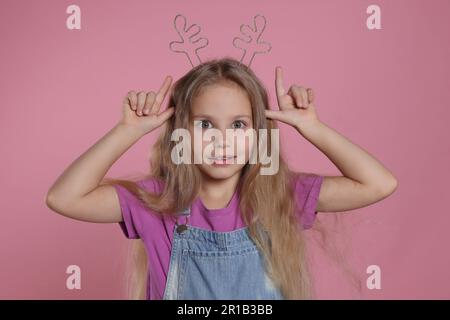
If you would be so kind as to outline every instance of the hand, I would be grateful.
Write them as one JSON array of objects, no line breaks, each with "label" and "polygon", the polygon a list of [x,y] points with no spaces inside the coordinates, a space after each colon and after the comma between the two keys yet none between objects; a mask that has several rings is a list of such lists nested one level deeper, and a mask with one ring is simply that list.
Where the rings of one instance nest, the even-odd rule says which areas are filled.
[{"label": "hand", "polygon": [[160,113],[160,107],[171,85],[172,80],[171,76],[167,76],[164,82],[159,90],[156,94],[152,91],[145,93],[143,90],[138,93],[134,91],[130,91],[124,99],[123,104],[123,116],[121,123],[129,126],[135,128],[143,134],[148,133],[160,126],[174,114],[174,107],[170,107]]},{"label": "hand", "polygon": [[286,94],[283,83],[282,71],[281,67],[276,67],[276,77],[275,81],[277,97],[279,108],[279,110],[266,110],[266,117],[286,123],[300,130],[303,126],[316,123],[319,121],[313,102],[314,98],[312,89],[294,85],[291,86]]}]

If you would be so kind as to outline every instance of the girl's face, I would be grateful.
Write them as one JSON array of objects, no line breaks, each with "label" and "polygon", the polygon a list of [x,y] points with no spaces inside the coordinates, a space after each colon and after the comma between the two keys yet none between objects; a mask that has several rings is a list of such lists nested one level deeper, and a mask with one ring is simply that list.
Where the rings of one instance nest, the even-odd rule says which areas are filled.
[{"label": "girl's face", "polygon": [[[236,136],[230,136],[230,129],[232,133],[244,133],[248,130],[253,128],[253,120],[251,103],[245,91],[233,83],[220,84],[210,85],[203,90],[194,100],[191,109],[191,117],[189,125],[189,129],[191,136],[195,162],[199,167],[202,173],[213,179],[226,179],[240,173],[240,172],[249,158],[249,150],[252,150],[253,145],[251,139],[247,138],[241,140],[240,144]],[[211,141],[211,138],[206,136],[214,131],[209,129],[215,129],[220,131],[223,139]],[[201,152],[194,152],[194,138],[198,140],[198,136],[205,137],[205,139],[200,138]],[[205,163],[205,153],[207,157],[212,164]],[[229,132],[227,137],[227,128]]]}]

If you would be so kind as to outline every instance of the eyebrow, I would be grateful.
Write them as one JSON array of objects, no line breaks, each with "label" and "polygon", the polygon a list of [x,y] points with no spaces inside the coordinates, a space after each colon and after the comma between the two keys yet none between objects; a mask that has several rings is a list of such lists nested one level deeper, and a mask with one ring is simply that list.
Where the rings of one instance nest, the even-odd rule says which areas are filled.
[{"label": "eyebrow", "polygon": [[[203,114],[196,114],[191,116],[194,118],[201,118],[214,119],[214,116]],[[234,117],[233,118],[233,119],[242,118],[246,118],[251,119],[251,116],[249,115],[238,115]]]}]

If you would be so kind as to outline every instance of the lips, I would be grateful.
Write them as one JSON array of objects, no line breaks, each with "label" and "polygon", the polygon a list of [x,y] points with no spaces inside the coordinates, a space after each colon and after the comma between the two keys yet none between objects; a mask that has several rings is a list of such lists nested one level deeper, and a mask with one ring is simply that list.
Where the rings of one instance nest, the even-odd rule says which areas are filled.
[{"label": "lips", "polygon": [[213,162],[213,164],[231,164],[233,163],[235,158],[238,158],[235,156],[225,156],[221,157],[209,157],[209,160]]},{"label": "lips", "polygon": [[227,157],[211,157],[208,159],[213,160],[218,160],[223,161],[233,159],[237,157],[235,156],[229,156]]}]

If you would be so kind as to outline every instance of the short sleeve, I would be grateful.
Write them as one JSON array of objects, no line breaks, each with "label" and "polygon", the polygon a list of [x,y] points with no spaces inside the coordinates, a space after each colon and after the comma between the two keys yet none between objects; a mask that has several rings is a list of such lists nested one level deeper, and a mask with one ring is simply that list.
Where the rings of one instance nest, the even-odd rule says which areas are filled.
[{"label": "short sleeve", "polygon": [[295,182],[295,195],[297,199],[297,204],[299,211],[299,217],[304,229],[308,229],[312,228],[317,213],[316,209],[321,187],[324,177],[313,173],[306,173],[303,172],[299,173]]},{"label": "short sleeve", "polygon": [[120,204],[123,221],[119,222],[119,224],[125,236],[129,239],[138,239],[140,238],[137,225],[138,224],[136,220],[135,213],[137,211],[136,202],[138,200],[132,193],[122,186],[118,184],[114,184],[119,200]]},{"label": "short sleeve", "polygon": [[[145,208],[141,201],[133,194],[124,187],[118,184],[113,184],[118,196],[123,220],[119,224],[125,236],[129,239],[137,239],[141,238],[142,230],[142,222],[144,217],[143,215],[148,213]],[[151,181],[140,180],[136,182],[140,187],[145,189],[149,191],[151,185]]]}]

